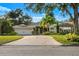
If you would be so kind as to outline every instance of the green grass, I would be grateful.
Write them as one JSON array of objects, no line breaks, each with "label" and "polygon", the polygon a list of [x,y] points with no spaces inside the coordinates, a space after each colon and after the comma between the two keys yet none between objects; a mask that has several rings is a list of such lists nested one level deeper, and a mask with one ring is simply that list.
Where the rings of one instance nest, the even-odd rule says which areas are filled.
[{"label": "green grass", "polygon": [[17,40],[22,38],[22,36],[0,36],[0,45],[13,41]]},{"label": "green grass", "polygon": [[77,45],[78,44],[79,46],[79,42],[72,42],[68,40],[67,40],[65,35],[51,35],[55,40],[63,44],[64,45]]}]

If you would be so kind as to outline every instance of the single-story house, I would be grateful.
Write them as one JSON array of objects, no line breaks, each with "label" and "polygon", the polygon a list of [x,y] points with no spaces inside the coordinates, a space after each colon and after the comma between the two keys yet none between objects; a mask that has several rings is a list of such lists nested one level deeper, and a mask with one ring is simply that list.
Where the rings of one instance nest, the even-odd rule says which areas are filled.
[{"label": "single-story house", "polygon": [[59,32],[62,33],[68,33],[73,32],[73,22],[63,22],[65,23],[61,23],[59,26]]},{"label": "single-story house", "polygon": [[[58,24],[59,28],[59,33],[66,33],[73,32],[73,22],[63,22],[65,23],[60,23]],[[57,24],[54,24],[49,26],[49,31],[51,32],[55,32],[56,34],[57,30]]]}]

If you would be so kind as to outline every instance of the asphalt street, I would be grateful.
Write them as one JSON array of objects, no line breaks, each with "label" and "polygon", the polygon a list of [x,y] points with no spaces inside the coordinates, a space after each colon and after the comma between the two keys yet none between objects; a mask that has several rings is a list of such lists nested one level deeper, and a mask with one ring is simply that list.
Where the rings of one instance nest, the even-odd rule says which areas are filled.
[{"label": "asphalt street", "polygon": [[19,45],[15,46],[17,45],[6,45],[8,46],[2,45],[4,46],[0,46],[0,56],[79,56],[79,46],[61,46],[47,45],[21,45],[23,46]]}]

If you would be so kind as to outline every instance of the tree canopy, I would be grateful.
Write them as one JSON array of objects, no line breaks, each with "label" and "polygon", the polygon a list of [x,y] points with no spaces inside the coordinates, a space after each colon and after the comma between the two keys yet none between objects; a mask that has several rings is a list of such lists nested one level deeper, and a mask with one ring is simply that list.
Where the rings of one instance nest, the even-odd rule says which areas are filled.
[{"label": "tree canopy", "polygon": [[45,25],[50,24],[48,25],[55,24],[56,23],[55,18],[49,15],[46,15],[45,18],[44,16],[40,22],[40,26],[45,27]]},{"label": "tree canopy", "polygon": [[5,18],[12,18],[14,22],[17,22],[14,24],[19,23],[17,24],[25,23],[23,24],[30,23],[31,23],[32,19],[33,18],[28,15],[29,14],[24,14],[22,10],[20,9],[16,9],[11,11],[6,15],[7,17]]},{"label": "tree canopy", "polygon": [[[79,14],[78,10],[79,4],[75,3],[34,3],[30,4],[24,4],[26,5],[26,9],[30,9],[36,13],[38,13],[42,12],[46,14],[50,13],[49,14],[51,13],[54,14],[52,11],[56,8],[57,8],[61,11],[62,11],[63,14],[65,14],[69,15],[72,20],[74,23],[74,33],[77,33],[79,28],[78,27],[78,14]],[[74,13],[72,15],[70,8],[72,8]]]}]

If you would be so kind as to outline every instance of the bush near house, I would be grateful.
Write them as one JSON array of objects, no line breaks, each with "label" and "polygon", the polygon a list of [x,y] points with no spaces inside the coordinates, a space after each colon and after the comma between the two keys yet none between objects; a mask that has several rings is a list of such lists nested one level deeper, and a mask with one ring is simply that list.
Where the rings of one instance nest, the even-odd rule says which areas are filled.
[{"label": "bush near house", "polygon": [[69,44],[70,43],[66,38],[64,35],[51,35],[54,39],[63,44]]},{"label": "bush near house", "polygon": [[1,22],[1,35],[16,35],[17,34],[14,30],[11,23],[9,21],[5,20]]},{"label": "bush near house", "polygon": [[79,36],[78,35],[73,33],[70,33],[65,35],[67,40],[74,42],[79,42]]},{"label": "bush near house", "polygon": [[17,33],[13,31],[14,32],[7,33],[7,35],[17,35]]},{"label": "bush near house", "polygon": [[46,32],[41,33],[44,35],[49,35],[54,33]]},{"label": "bush near house", "polygon": [[56,34],[58,35],[51,35],[53,38],[64,45],[79,45],[79,36],[78,35],[69,33],[70,34],[62,35],[58,34],[60,35]]},{"label": "bush near house", "polygon": [[56,35],[61,33],[50,32],[48,31],[46,32],[41,33],[44,35]]},{"label": "bush near house", "polygon": [[33,35],[37,35],[41,34],[45,32],[47,32],[47,28],[39,27],[41,26],[36,26],[35,28],[34,26],[32,33]]}]

